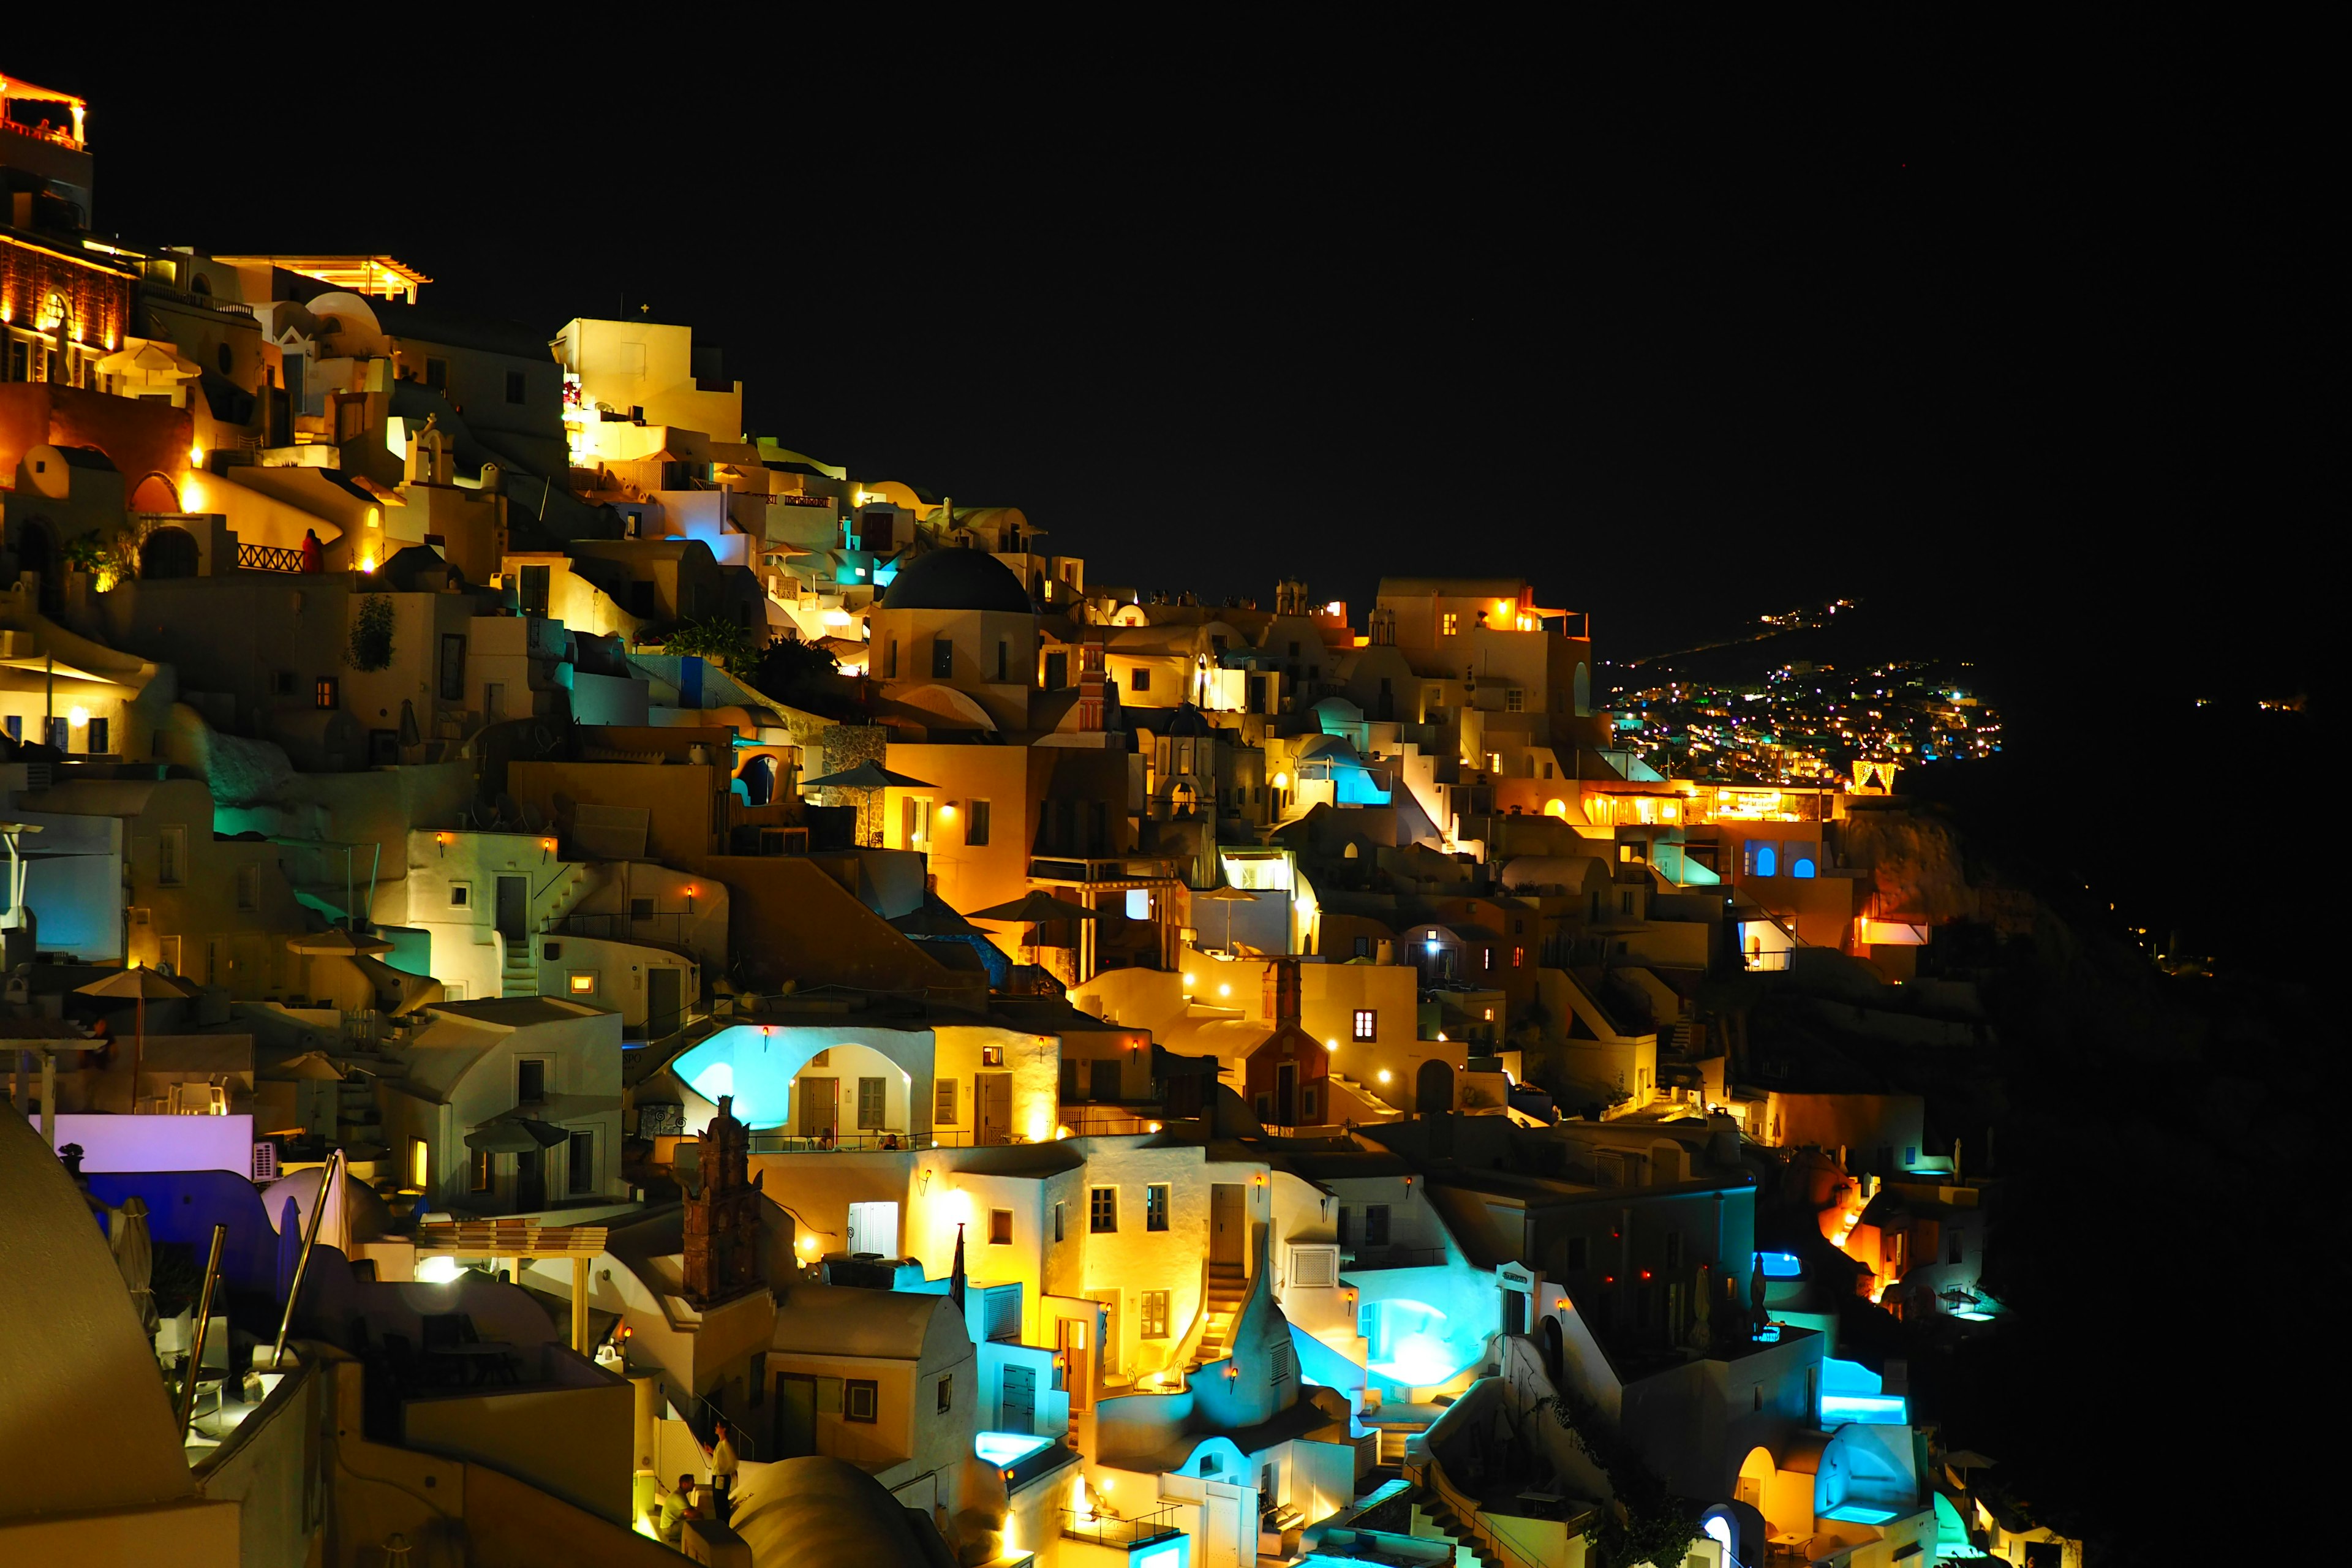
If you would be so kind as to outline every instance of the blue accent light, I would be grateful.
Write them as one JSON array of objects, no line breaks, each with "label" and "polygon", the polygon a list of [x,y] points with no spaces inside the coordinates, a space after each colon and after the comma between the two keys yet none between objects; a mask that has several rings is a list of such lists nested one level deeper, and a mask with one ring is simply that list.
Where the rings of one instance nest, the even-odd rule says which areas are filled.
[{"label": "blue accent light", "polygon": [[1880,1425],[1907,1425],[1906,1400],[1901,1395],[1823,1393],[1820,1398],[1822,1423],[1825,1428],[1849,1422]]},{"label": "blue accent light", "polygon": [[1797,879],[1811,879],[1815,877],[1815,864],[1811,858],[1800,858],[1791,862],[1790,877]]},{"label": "blue accent light", "polygon": [[1754,856],[1754,874],[1760,878],[1769,878],[1777,875],[1778,859],[1776,848],[1769,844],[1757,846]]},{"label": "blue accent light", "polygon": [[1843,1521],[1877,1525],[1891,1521],[1899,1516],[1895,1510],[1860,1504],[1844,1504],[1825,1512],[1821,1517]]},{"label": "blue accent light", "polygon": [[1793,1254],[1786,1252],[1768,1251],[1758,1254],[1766,1279],[1800,1279],[1804,1276],[1801,1260]]}]

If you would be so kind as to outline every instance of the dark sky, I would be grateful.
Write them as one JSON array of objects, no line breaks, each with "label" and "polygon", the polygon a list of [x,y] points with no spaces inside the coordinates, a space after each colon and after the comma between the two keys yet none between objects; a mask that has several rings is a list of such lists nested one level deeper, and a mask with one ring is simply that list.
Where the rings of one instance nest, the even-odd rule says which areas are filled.
[{"label": "dark sky", "polygon": [[2319,405],[2308,395],[2321,202],[2311,144],[2257,83],[2224,90],[2137,59],[2026,85],[1921,39],[1894,40],[1870,67],[1759,82],[1737,58],[1643,62],[1639,88],[1602,58],[1538,52],[1536,39],[1396,37],[1377,73],[1300,57],[1105,53],[1093,61],[895,62],[680,23],[677,66],[461,37],[412,50],[381,29],[336,41],[307,23],[267,69],[240,41],[208,66],[191,38],[105,65],[26,49],[8,67],[91,100],[100,224],[140,243],[391,251],[433,274],[427,302],[500,312],[551,332],[568,316],[652,309],[724,348],[756,429],[828,459],[976,502],[1019,504],[1100,581],[1260,596],[1286,572],[1361,607],[1382,572],[1524,572],[1549,604],[1592,609],[1604,655],[1654,650],[1789,602],[1856,594],[1895,605],[1920,638],[2008,661],[2047,695],[2122,681],[2170,703],[2192,689],[2292,690],[2314,681]]}]

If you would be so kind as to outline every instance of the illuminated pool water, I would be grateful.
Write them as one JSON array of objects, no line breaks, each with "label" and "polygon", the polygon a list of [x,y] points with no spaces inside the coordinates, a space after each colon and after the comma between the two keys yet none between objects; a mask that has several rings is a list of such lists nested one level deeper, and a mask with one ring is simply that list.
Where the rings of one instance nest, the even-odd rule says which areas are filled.
[{"label": "illuminated pool water", "polygon": [[973,1447],[977,1457],[1001,1468],[1009,1468],[1049,1447],[1051,1439],[1023,1434],[984,1431],[975,1434]]}]

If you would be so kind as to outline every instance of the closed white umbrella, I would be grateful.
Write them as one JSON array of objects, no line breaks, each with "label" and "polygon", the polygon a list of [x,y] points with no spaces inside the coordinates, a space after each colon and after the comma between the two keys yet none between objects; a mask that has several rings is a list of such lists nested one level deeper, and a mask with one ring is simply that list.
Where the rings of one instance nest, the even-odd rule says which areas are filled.
[{"label": "closed white umbrella", "polygon": [[127,1197],[121,1208],[110,1212],[110,1237],[112,1250],[145,1331],[152,1336],[157,1330],[160,1319],[152,1299],[152,1285],[153,1251],[146,1205],[136,1194]]}]

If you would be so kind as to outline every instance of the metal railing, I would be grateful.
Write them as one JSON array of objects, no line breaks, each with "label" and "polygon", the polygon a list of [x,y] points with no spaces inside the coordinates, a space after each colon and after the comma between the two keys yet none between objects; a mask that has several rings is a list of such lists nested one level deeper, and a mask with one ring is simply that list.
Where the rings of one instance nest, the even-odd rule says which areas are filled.
[{"label": "metal railing", "polygon": [[826,1137],[821,1134],[803,1134],[781,1129],[753,1130],[749,1135],[749,1152],[764,1154],[898,1152],[921,1151],[935,1148],[973,1146],[977,1135],[971,1129],[943,1129],[922,1133],[867,1129]]},{"label": "metal railing", "polygon": [[1101,1545],[1127,1548],[1154,1541],[1177,1537],[1186,1533],[1176,1524],[1177,1513],[1174,1505],[1165,1505],[1132,1518],[1118,1518],[1101,1512],[1083,1514],[1069,1509],[1061,1510],[1063,1537]]}]

